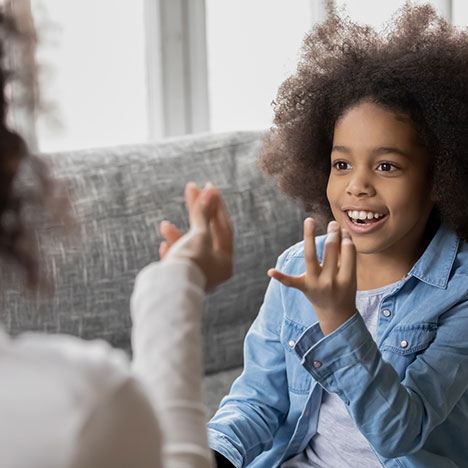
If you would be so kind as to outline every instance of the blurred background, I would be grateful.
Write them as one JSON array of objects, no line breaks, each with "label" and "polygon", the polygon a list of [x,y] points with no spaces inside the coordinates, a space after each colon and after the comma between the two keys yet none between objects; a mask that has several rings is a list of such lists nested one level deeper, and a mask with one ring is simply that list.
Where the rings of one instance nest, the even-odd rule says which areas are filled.
[{"label": "blurred background", "polygon": [[[137,143],[190,133],[261,129],[268,128],[272,120],[272,101],[281,82],[294,71],[303,38],[313,25],[323,20],[326,14],[325,3],[320,0],[11,0],[29,8],[39,34],[36,56],[40,67],[39,80],[45,110],[27,122],[32,146],[42,152]],[[381,28],[405,0],[336,0],[337,7],[345,7],[349,15],[360,22]],[[460,27],[468,26],[468,3],[464,0],[432,0],[432,4],[451,23]]]}]

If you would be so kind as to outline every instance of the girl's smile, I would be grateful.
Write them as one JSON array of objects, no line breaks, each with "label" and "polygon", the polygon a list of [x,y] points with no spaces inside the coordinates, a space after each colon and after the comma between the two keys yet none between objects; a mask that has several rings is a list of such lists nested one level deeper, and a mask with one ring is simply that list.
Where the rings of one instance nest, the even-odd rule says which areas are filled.
[{"label": "girl's smile", "polygon": [[349,210],[344,210],[347,215],[348,216],[344,218],[348,229],[351,233],[362,234],[366,233],[373,232],[381,227],[385,223],[387,219],[387,215],[363,209]]},{"label": "girl's smile", "polygon": [[410,268],[424,250],[423,239],[426,225],[434,203],[431,195],[430,176],[430,160],[427,151],[419,144],[414,126],[408,116],[369,101],[364,101],[347,110],[335,125],[331,161],[331,168],[327,188],[327,197],[336,221],[350,232],[358,254],[358,263],[363,254],[371,254],[390,258],[393,263],[399,260],[405,264],[404,269]]}]

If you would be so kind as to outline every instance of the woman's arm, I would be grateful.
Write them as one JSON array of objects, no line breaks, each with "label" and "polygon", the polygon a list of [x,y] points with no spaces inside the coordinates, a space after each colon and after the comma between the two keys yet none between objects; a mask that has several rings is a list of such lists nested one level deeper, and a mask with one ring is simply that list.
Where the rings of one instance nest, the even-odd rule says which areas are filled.
[{"label": "woman's arm", "polygon": [[149,265],[138,275],[131,303],[133,324],[132,341],[134,354],[133,369],[146,386],[147,392],[154,405],[163,436],[163,453],[164,467],[181,467],[205,468],[211,466],[211,453],[208,447],[205,425],[205,414],[201,396],[202,363],[200,337],[200,323],[204,300],[204,287],[205,280],[201,271],[194,263],[188,260],[169,260]]},{"label": "woman's arm", "polygon": [[227,212],[217,191],[210,185],[201,193],[194,184],[187,184],[186,199],[190,217],[190,231],[184,236],[172,230],[169,236],[165,230],[166,242],[159,248],[164,261],[147,266],[137,277],[131,303],[133,324],[132,341],[134,352],[134,370],[145,384],[156,411],[163,436],[163,459],[165,468],[205,468],[213,465],[213,458],[208,446],[205,422],[205,413],[201,395],[202,364],[200,323],[206,289],[211,290],[232,275],[232,231]]}]

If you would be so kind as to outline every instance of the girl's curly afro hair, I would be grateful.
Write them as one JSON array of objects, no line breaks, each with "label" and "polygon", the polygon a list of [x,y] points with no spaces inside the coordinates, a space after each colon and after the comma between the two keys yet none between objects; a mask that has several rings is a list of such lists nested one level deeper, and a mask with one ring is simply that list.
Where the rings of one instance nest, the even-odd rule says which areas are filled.
[{"label": "girl's curly afro hair", "polygon": [[335,123],[346,110],[361,101],[368,100],[409,116],[415,127],[421,141],[431,158],[432,185],[437,198],[436,211],[464,240],[468,240],[468,31],[460,31],[438,16],[431,6],[406,4],[393,18],[393,22],[379,35],[371,27],[355,24],[348,18],[340,17],[330,2],[328,20],[314,28],[304,40],[301,59],[296,72],[281,85],[274,106],[275,115],[272,127],[265,137],[259,160],[260,167],[275,179],[285,194],[302,201],[306,210],[331,218],[331,213],[326,197],[326,187],[330,169],[330,157]]}]

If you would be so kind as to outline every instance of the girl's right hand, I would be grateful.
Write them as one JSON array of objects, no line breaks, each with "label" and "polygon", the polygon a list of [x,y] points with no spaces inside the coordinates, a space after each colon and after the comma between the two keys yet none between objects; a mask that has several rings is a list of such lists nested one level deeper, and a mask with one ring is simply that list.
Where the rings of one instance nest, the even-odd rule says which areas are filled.
[{"label": "girl's right hand", "polygon": [[355,302],[357,286],[356,269],[356,249],[348,231],[341,229],[336,221],[329,222],[328,233],[325,243],[322,265],[318,260],[316,252],[315,239],[315,226],[313,218],[307,218],[304,223],[304,254],[306,271],[303,275],[295,276],[286,274],[274,269],[268,270],[268,275],[288,287],[299,289],[312,303],[319,320],[320,326],[324,335],[328,335],[349,319],[356,311]]},{"label": "girl's right hand", "polygon": [[209,182],[201,192],[193,182],[186,184],[185,197],[190,219],[190,229],[184,236],[171,223],[165,222],[161,223],[161,233],[165,239],[160,248],[161,259],[178,258],[186,258],[195,262],[203,272],[206,278],[206,291],[212,291],[220,284],[232,276],[233,268],[233,233],[227,210],[219,193]]}]

